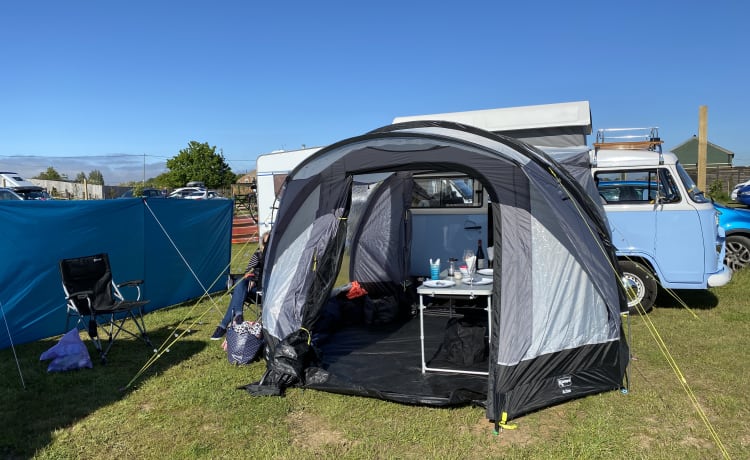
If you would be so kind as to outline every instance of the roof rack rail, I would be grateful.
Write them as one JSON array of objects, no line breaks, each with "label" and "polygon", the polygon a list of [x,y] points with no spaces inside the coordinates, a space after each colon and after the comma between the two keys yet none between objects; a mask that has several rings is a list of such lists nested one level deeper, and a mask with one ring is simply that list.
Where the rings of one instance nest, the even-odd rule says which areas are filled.
[{"label": "roof rack rail", "polygon": [[648,150],[659,154],[659,163],[663,165],[662,146],[663,142],[659,136],[658,127],[651,127],[649,128],[609,128],[597,130],[596,142],[594,143],[595,151],[595,157],[599,149],[625,150]]}]

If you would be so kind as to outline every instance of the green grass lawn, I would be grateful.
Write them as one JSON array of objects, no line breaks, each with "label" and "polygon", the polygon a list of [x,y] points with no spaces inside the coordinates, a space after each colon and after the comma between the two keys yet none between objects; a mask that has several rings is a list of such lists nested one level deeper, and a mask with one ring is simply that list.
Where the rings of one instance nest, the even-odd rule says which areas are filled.
[{"label": "green grass lawn", "polygon": [[[730,458],[750,457],[750,410],[748,350],[750,346],[750,271],[739,272],[728,286],[708,291],[678,291],[690,311],[663,292],[648,319],[631,318],[630,393],[608,392],[555,406],[515,419],[518,429],[494,435],[481,407],[444,409],[410,406],[359,397],[330,394],[311,390],[289,389],[285,397],[253,397],[236,387],[258,380],[264,371],[263,362],[241,367],[230,366],[219,342],[208,339],[230,299],[226,294],[149,313],[145,320],[156,345],[181,337],[150,367],[143,369],[151,354],[144,344],[124,338],[113,346],[107,366],[100,365],[92,351],[95,368],[50,375],[38,356],[58,341],[58,337],[16,347],[25,390],[11,349],[0,350],[0,424],[0,458],[387,458],[612,458],[699,459],[723,457],[722,446]],[[232,272],[241,272],[253,248],[236,246]],[[687,392],[657,344],[657,338],[664,343],[693,397]],[[133,386],[124,391],[119,390],[138,375]],[[81,335],[93,351],[85,334]]]}]

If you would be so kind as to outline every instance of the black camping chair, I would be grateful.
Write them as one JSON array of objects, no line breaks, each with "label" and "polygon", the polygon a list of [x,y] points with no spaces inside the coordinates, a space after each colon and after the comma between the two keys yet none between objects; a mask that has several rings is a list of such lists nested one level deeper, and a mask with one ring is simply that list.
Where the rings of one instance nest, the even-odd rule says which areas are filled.
[{"label": "black camping chair", "polygon": [[[70,318],[77,317],[76,328],[80,326],[88,316],[88,333],[100,354],[102,364],[106,363],[106,357],[119,333],[123,332],[144,341],[149,347],[153,346],[146,332],[142,307],[150,301],[140,300],[141,294],[140,286],[144,280],[133,280],[118,284],[113,281],[108,255],[103,253],[95,255],[61,260],[59,266],[67,304],[66,330],[68,330]],[[107,320],[101,324],[110,341],[104,350],[97,333],[100,317]],[[126,300],[121,291],[122,287],[135,288],[137,292],[136,300]],[[125,322],[131,318],[138,331],[130,331],[125,328]]]}]

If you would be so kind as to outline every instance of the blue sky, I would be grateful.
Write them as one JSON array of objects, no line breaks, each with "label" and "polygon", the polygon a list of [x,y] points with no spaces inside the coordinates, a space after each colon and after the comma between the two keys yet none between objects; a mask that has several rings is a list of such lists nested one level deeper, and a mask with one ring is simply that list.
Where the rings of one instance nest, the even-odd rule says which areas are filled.
[{"label": "blue sky", "polygon": [[68,176],[100,168],[107,183],[141,179],[146,163],[148,178],[162,173],[163,163],[194,140],[220,148],[234,172],[253,170],[257,155],[277,150],[326,145],[388,124],[398,116],[589,100],[595,128],[658,126],[668,149],[697,134],[699,106],[707,105],[709,140],[736,153],[735,164],[750,165],[750,141],[743,135],[750,127],[750,35],[747,31],[750,3],[741,1],[519,2],[465,0],[461,2],[393,1],[366,2],[350,1],[54,1],[19,0],[0,3],[0,168],[34,176],[51,165]]}]

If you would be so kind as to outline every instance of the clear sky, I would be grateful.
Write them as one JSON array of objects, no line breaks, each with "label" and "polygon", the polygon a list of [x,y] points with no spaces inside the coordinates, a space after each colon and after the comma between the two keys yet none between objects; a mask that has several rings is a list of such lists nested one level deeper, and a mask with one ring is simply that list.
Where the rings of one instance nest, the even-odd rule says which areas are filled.
[{"label": "clear sky", "polygon": [[235,173],[253,170],[257,155],[277,150],[327,145],[385,125],[400,116],[589,100],[594,128],[658,126],[667,150],[697,134],[699,106],[708,106],[708,140],[736,153],[735,164],[750,165],[750,142],[744,132],[750,130],[750,26],[750,2],[738,0],[709,2],[692,0],[608,2],[467,0],[456,2],[411,0],[349,1],[145,1],[11,0],[0,3],[0,170],[12,170],[32,177],[50,166],[69,176],[99,168],[108,184],[141,179],[145,166],[147,178],[163,173],[163,162],[195,140],[220,148]]}]

